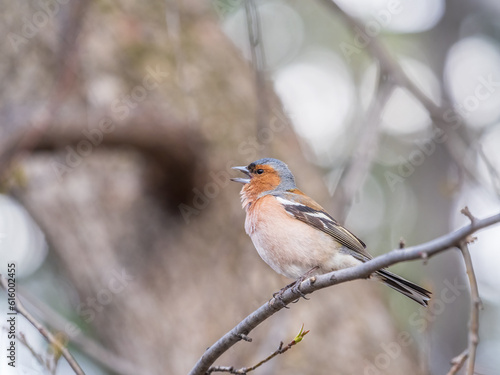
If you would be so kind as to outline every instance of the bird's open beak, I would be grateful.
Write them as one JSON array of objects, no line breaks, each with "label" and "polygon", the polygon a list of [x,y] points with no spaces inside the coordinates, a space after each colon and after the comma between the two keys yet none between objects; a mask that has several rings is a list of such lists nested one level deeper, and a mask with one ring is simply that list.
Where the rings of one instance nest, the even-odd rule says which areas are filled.
[{"label": "bird's open beak", "polygon": [[231,168],[241,172],[248,176],[248,178],[231,178],[231,181],[237,182],[241,183],[246,184],[250,182],[251,175],[247,167],[243,166],[236,166]]}]

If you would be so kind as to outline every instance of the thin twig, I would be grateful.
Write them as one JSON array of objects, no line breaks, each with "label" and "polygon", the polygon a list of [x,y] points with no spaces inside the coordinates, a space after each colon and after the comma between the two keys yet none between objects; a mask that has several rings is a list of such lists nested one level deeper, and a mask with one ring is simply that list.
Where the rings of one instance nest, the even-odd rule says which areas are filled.
[{"label": "thin twig", "polygon": [[133,363],[128,360],[117,355],[93,340],[78,330],[74,333],[71,327],[76,327],[74,323],[69,321],[48,305],[27,290],[19,288],[21,293],[16,293],[21,296],[27,305],[36,308],[41,314],[45,323],[54,330],[60,332],[66,332],[73,347],[74,346],[108,370],[112,372],[117,372],[123,375],[133,375],[140,372]]},{"label": "thin twig", "polygon": [[470,285],[471,295],[471,307],[468,340],[468,350],[467,375],[473,375],[477,348],[479,341],[478,328],[479,330],[479,309],[483,306],[479,294],[478,287],[467,242],[463,241],[460,246],[461,251],[464,259],[465,264]]},{"label": "thin twig", "polygon": [[[255,72],[255,76],[257,105],[256,124],[257,136],[258,142],[260,139],[259,134],[266,126],[269,116],[269,107],[266,86],[265,70],[266,66],[265,53],[262,36],[260,17],[254,0],[244,0],[246,18],[252,64]],[[263,147],[267,144],[264,142],[260,142]],[[266,153],[264,149],[263,153]]]},{"label": "thin twig", "polygon": [[266,303],[249,315],[211,346],[207,349],[189,373],[191,375],[203,375],[215,361],[219,357],[237,342],[241,340],[237,336],[242,333],[247,335],[264,321],[297,299],[303,294],[309,294],[324,288],[341,283],[357,279],[363,279],[368,277],[374,272],[381,269],[401,262],[421,259],[424,253],[427,258],[453,247],[457,247],[471,234],[483,228],[488,227],[500,222],[500,213],[483,219],[477,219],[475,222],[426,243],[401,249],[396,249],[357,266],[332,272],[314,277],[314,283],[311,278],[307,279],[300,284],[299,288],[292,288],[283,293],[279,302],[273,298],[270,302]]},{"label": "thin twig", "polygon": [[16,336],[21,344],[22,344],[29,350],[32,355],[37,361],[39,364],[45,367],[49,370],[48,365],[44,360],[44,359],[41,354],[37,353],[34,349],[28,342],[25,336],[21,331],[18,335],[17,333]]},{"label": "thin twig", "polygon": [[468,356],[468,353],[467,349],[460,354],[452,359],[451,362],[452,366],[447,374],[448,375],[455,375],[462,367],[464,363]]},{"label": "thin twig", "polygon": [[[450,131],[450,121],[447,120],[449,113],[453,113],[454,117],[458,118],[460,122],[459,126],[464,123],[462,117],[451,104],[447,103],[440,105],[437,104],[421,90],[419,86],[411,79],[398,62],[389,52],[382,42],[376,37],[371,37],[366,47],[368,51],[378,62],[382,70],[389,72],[394,81],[397,85],[405,88],[424,106],[433,122],[436,126],[447,134],[448,140],[444,144],[453,161],[464,170],[474,183],[479,184],[479,179],[476,175],[475,170],[463,162],[463,150],[467,147],[468,143],[463,140],[456,131]],[[327,8],[342,16],[348,26],[353,30],[364,29],[364,25],[359,21],[347,13],[332,0],[320,0]]]},{"label": "thin twig", "polygon": [[[437,105],[410,79],[401,66],[390,54],[383,44],[376,37],[372,37],[366,47],[370,54],[376,58],[380,65],[380,70],[390,73],[392,77],[398,85],[405,87],[428,109],[432,116],[434,114],[441,114],[441,108]],[[341,15],[352,30],[364,29],[364,25],[362,24],[356,19],[352,17],[341,8],[332,0],[322,0],[321,2],[335,13]]]},{"label": "thin twig", "polygon": [[[75,359],[66,347],[61,345],[60,341],[47,329],[36,319],[27,311],[17,296],[15,298],[15,310],[26,318],[45,338],[52,346],[62,353],[62,355],[67,361],[70,366],[74,371],[78,375],[85,375],[84,371],[81,368]],[[0,286],[6,291],[8,290],[8,286],[7,281],[4,276],[0,274]]]},{"label": "thin twig", "polygon": [[273,358],[280,354],[284,353],[300,342],[309,331],[310,330],[304,331],[304,327],[303,324],[298,334],[288,345],[283,348],[283,342],[281,342],[276,350],[270,355],[253,366],[236,369],[232,366],[213,366],[208,369],[207,374],[214,372],[228,372],[235,375],[242,374],[246,374],[256,369]]},{"label": "thin twig", "polygon": [[340,182],[332,199],[335,205],[331,210],[337,214],[337,218],[340,222],[344,221],[353,202],[355,196],[359,191],[360,187],[369,171],[378,149],[378,138],[381,113],[392,93],[394,88],[393,82],[389,80],[387,72],[380,68],[376,90],[372,101],[362,120],[364,125],[359,133],[357,145],[352,159],[344,169],[339,179]]},{"label": "thin twig", "polygon": [[[467,359],[468,359],[467,375],[474,375],[474,366],[477,346],[479,341],[478,331],[479,325],[479,309],[482,304],[479,295],[477,283],[474,271],[470,254],[468,248],[468,237],[461,242],[459,247],[463,256],[470,285],[471,291],[471,314],[469,326],[468,348],[451,360],[452,367],[450,369],[447,375],[454,375],[460,370]],[[478,219],[473,216],[466,205],[461,211],[462,214],[469,218],[473,225]]]}]

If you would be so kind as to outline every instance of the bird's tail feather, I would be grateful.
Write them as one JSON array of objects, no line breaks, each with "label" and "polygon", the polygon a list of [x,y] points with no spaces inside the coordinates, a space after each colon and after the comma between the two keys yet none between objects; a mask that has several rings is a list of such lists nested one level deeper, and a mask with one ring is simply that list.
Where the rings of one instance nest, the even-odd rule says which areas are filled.
[{"label": "bird's tail feather", "polygon": [[408,297],[415,301],[423,306],[427,306],[429,301],[431,297],[431,293],[425,289],[401,277],[386,270],[380,270],[376,272],[376,273],[383,283]]}]

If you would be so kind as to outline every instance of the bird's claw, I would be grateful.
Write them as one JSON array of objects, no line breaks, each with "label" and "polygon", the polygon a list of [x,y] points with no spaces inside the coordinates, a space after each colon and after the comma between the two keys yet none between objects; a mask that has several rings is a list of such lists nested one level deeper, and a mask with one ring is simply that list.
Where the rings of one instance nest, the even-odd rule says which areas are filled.
[{"label": "bird's claw", "polygon": [[285,292],[289,289],[293,290],[291,291],[300,295],[298,299],[292,301],[292,303],[296,303],[300,298],[301,297],[305,299],[305,300],[309,300],[304,293],[300,290],[300,286],[302,282],[306,279],[307,279],[308,275],[306,274],[301,277],[292,283],[289,284],[284,287],[277,292],[273,293],[273,298],[269,301],[272,305],[272,300],[279,301],[283,304],[285,308],[290,308],[284,304],[282,297]]},{"label": "bird's claw", "polygon": [[289,308],[285,303],[282,298],[284,291],[286,291],[285,287],[284,289],[283,287],[280,291],[273,293],[273,297],[269,300],[269,304],[272,306],[278,301],[282,306],[283,307],[289,309]]},{"label": "bird's claw", "polygon": [[309,300],[311,298],[306,297],[306,296],[300,289],[300,287],[301,283],[305,280],[300,279],[296,281],[292,287],[292,291],[295,293],[297,293],[300,295],[299,299],[298,299],[295,301],[294,302],[298,301],[300,298],[301,297],[305,299],[305,300]]}]

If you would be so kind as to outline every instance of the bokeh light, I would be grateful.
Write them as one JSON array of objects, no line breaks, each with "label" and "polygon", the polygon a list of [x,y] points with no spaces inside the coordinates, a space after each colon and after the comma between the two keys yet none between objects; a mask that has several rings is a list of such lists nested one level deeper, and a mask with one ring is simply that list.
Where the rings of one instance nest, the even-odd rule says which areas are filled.
[{"label": "bokeh light", "polygon": [[500,51],[496,43],[489,39],[479,36],[474,36],[460,40],[452,47],[448,53],[444,75],[447,88],[454,102],[458,112],[462,114],[467,123],[475,127],[480,127],[491,124],[499,118],[500,114]]},{"label": "bokeh light", "polygon": [[28,276],[38,268],[44,260],[47,254],[47,246],[44,235],[36,224],[27,213],[24,208],[11,198],[0,194],[0,273],[5,273],[7,264],[12,262],[16,263],[16,272],[18,277]]},{"label": "bokeh light", "polygon": [[367,0],[338,0],[340,6],[354,16],[361,18],[366,22],[374,21],[385,27],[386,30],[401,33],[412,33],[425,31],[430,29],[436,25],[440,20],[445,10],[445,4],[444,0],[424,0],[420,1],[402,0],[390,0],[392,1],[380,0],[373,1]]},{"label": "bokeh light", "polygon": [[354,85],[345,64],[336,54],[323,50],[312,50],[302,56],[292,64],[277,71],[275,75],[275,89],[288,111],[293,124],[298,134],[307,141],[316,154],[316,161],[320,164],[326,164],[343,154],[345,145],[344,135],[354,100]]},{"label": "bokeh light", "polygon": [[[304,37],[304,26],[301,18],[294,9],[282,2],[272,2],[268,3],[263,3],[258,6],[260,21],[261,33],[266,36],[263,40],[264,52],[266,64],[266,68],[271,70],[290,61],[297,53],[302,44]],[[239,9],[239,10],[228,16],[223,25],[224,30],[226,34],[242,51],[244,56],[249,60],[251,59],[251,51],[249,43],[248,28],[244,6]]]}]

